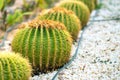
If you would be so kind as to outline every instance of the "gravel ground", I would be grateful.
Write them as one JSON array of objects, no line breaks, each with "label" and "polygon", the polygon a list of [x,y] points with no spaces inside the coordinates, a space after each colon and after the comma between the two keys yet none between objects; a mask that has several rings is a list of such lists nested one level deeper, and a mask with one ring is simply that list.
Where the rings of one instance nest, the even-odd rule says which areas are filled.
[{"label": "gravel ground", "polygon": [[[58,75],[57,80],[120,80],[120,20],[117,21],[113,20],[112,21],[108,21],[94,22],[86,29],[83,35],[83,37],[81,45],[80,45],[77,57],[72,63],[71,65],[70,65],[65,69]],[[101,0],[104,5],[103,6],[99,11],[98,15],[95,18],[96,20],[101,19],[106,19],[111,18],[120,17],[120,0]],[[31,77],[31,79],[29,80],[51,80],[57,71],[52,71],[54,72],[50,72],[47,74],[41,74],[38,76]],[[10,46],[7,45],[11,42],[10,41],[6,41],[5,46],[0,50],[10,50]],[[71,51],[72,55],[73,55],[77,46],[77,42],[76,45],[73,45],[72,52]],[[94,11],[91,16],[95,15],[95,11]],[[81,34],[82,30],[80,33]]]}]

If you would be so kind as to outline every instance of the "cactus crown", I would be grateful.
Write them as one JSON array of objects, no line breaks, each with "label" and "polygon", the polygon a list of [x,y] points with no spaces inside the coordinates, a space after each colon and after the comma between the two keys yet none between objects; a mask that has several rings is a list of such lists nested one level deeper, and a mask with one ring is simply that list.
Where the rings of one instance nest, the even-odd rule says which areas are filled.
[{"label": "cactus crown", "polygon": [[71,0],[70,1],[68,0],[64,0],[66,1],[61,1],[57,6],[65,8],[68,10],[72,10],[77,16],[80,20],[83,27],[84,26],[86,25],[88,21],[90,16],[90,12],[87,6],[83,3],[79,1],[75,1]]},{"label": "cactus crown", "polygon": [[44,20],[42,21],[38,19],[35,19],[31,21],[26,24],[22,24],[18,27],[21,28],[29,27],[34,28],[42,28],[40,27],[45,28],[50,28],[55,29],[53,28],[59,29],[66,30],[66,27],[62,24],[61,23],[50,20]]},{"label": "cactus crown", "polygon": [[28,60],[27,60],[23,58],[17,54],[12,53],[8,52],[0,52],[0,74],[1,72],[0,76],[0,80],[29,80],[30,74],[31,76],[31,70],[32,72],[31,67],[29,63]]},{"label": "cactus crown", "polygon": [[39,14],[41,15],[36,18],[42,20],[47,20],[45,19],[50,20],[51,20],[63,23],[67,29],[71,34],[74,40],[76,40],[78,33],[81,28],[81,24],[78,18],[74,13],[74,12],[70,10],[66,10],[65,8],[57,7],[54,8],[47,11],[41,12],[43,13]]},{"label": "cactus crown", "polygon": [[66,8],[57,7],[53,7],[55,8],[50,9],[48,13],[61,12],[59,13],[71,14],[73,15],[75,13],[72,11],[64,9]]},{"label": "cactus crown", "polygon": [[19,30],[19,31],[14,38],[12,42],[12,50],[16,52],[18,52],[22,54],[22,56],[27,57],[31,63],[32,67],[33,65],[34,70],[39,70],[41,72],[45,72],[53,70],[59,68],[61,66],[62,66],[69,60],[71,48],[72,43],[72,39],[71,36],[63,24],[58,22],[47,20],[45,20],[41,21],[36,19],[32,21],[27,23],[24,25],[22,25],[22,29]]}]

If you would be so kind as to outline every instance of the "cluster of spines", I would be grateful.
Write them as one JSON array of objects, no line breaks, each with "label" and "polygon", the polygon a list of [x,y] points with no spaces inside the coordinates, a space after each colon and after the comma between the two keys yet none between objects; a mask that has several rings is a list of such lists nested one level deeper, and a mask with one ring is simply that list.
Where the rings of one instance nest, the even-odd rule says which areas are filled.
[{"label": "cluster of spines", "polygon": [[79,32],[81,29],[82,28],[81,23],[78,18],[74,13],[74,12],[64,9],[66,8],[55,7],[55,8],[48,10],[50,11],[44,12],[42,12],[44,13],[39,16],[38,15],[38,19],[43,20],[52,20],[60,22],[64,24],[69,32],[71,33],[73,39],[76,40]]},{"label": "cluster of spines", "polygon": [[32,64],[32,65],[34,69],[39,68],[40,71],[43,72],[47,72],[47,71],[55,69],[65,64],[69,60],[71,48],[72,43],[72,39],[70,35],[67,31],[64,25],[60,23],[48,20],[41,21],[39,20],[34,20],[32,21],[26,25],[26,24],[23,26],[30,26],[25,28],[24,28],[19,31],[16,35],[12,42],[12,47],[13,51],[21,53],[23,56],[28,58]]}]

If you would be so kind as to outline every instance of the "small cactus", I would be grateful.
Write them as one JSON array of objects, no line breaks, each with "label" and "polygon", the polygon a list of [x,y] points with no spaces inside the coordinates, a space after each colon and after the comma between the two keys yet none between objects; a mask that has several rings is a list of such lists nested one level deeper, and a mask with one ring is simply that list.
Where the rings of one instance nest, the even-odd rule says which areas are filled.
[{"label": "small cactus", "polygon": [[80,29],[81,29],[81,24],[77,16],[71,11],[64,9],[66,8],[61,8],[58,7],[54,8],[46,12],[42,12],[44,13],[37,17],[37,18],[41,20],[47,20],[45,19],[50,20],[52,20],[60,22],[64,24],[69,32],[71,33],[73,39],[76,40]]},{"label": "small cactus", "polygon": [[62,7],[67,9],[68,10],[73,10],[71,11],[75,12],[76,16],[77,15],[81,22],[82,26],[85,26],[86,25],[88,21],[90,16],[90,12],[87,6],[83,3],[79,1],[75,1],[69,0],[71,1],[67,0],[65,1],[60,1],[62,2],[57,5],[60,7]]},{"label": "small cactus", "polygon": [[8,52],[0,52],[0,80],[29,80],[29,78],[31,75],[31,67],[29,63],[27,62],[29,61],[23,58],[17,54],[12,53]]},{"label": "small cactus", "polygon": [[76,1],[81,1],[88,6],[88,7],[91,13],[95,8],[94,0],[78,0]]},{"label": "small cactus", "polygon": [[66,63],[68,62],[70,56],[72,41],[71,35],[69,33],[66,29],[64,25],[60,23],[54,21],[46,20],[41,21],[36,19],[28,23],[21,25],[22,29],[19,30],[19,31],[14,38],[12,42],[12,50],[16,52],[18,52],[22,54],[22,56],[27,57],[32,64],[33,68],[35,71],[38,70],[41,72],[47,72],[58,68],[62,66]]}]

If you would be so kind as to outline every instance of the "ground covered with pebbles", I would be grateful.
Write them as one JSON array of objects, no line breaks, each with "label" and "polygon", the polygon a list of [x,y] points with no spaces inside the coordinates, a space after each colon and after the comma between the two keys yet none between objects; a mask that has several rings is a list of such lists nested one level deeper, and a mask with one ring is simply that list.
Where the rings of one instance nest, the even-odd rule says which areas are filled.
[{"label": "ground covered with pebbles", "polygon": [[[120,18],[120,1],[118,0],[101,0],[103,4],[103,6],[99,11],[96,17],[94,17],[95,20],[107,20],[109,21],[98,21],[92,22],[91,20],[93,20],[93,15],[94,16],[96,11],[93,11],[91,18],[89,22],[90,26],[85,29],[82,39],[81,44],[79,47],[79,49],[77,57],[72,63],[71,65],[70,65],[65,69],[58,75],[57,80],[120,80],[120,20],[108,20],[108,19],[115,18]],[[47,74],[41,74],[38,76],[31,77],[31,79],[29,80],[51,80],[57,71],[52,71],[54,72],[50,72]],[[8,46],[9,42],[10,41],[6,41],[5,47],[1,48],[4,49],[8,50],[11,48]],[[72,55],[73,54],[74,54],[78,44],[76,43],[73,47]],[[81,36],[81,32],[82,32],[81,30],[80,34]]]}]

